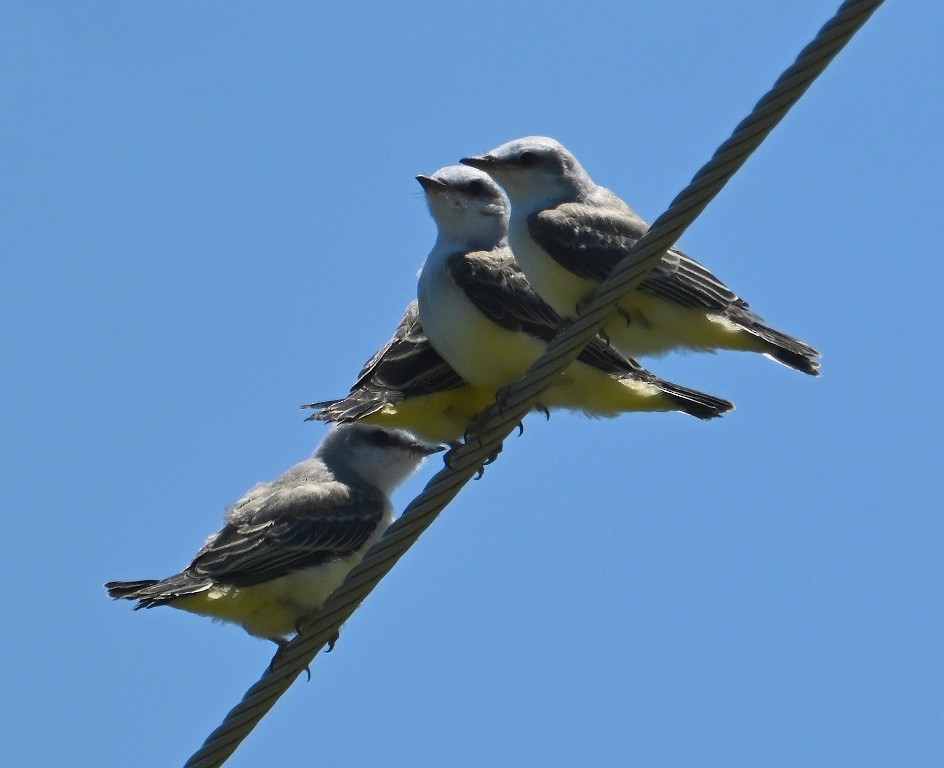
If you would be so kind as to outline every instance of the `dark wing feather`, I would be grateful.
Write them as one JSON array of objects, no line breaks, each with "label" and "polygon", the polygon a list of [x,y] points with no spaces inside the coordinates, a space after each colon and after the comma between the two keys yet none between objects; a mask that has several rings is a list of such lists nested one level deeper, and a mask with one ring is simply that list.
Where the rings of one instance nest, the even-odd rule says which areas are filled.
[{"label": "dark wing feather", "polygon": [[295,571],[321,564],[329,560],[351,554],[363,546],[382,518],[384,510],[384,497],[377,489],[350,489],[345,498],[326,507],[323,497],[319,497],[317,502],[304,493],[268,495],[259,501],[258,509],[244,522],[229,522],[198,554],[185,572],[196,578],[209,578],[219,583],[248,586],[275,579]]},{"label": "dark wing feather", "polygon": [[740,298],[706,268],[680,251],[672,248],[640,284],[638,290],[667,299],[683,306],[715,313],[727,313],[733,311],[741,318],[746,311],[754,321],[761,319],[750,312],[747,302]]},{"label": "dark wing feather", "polygon": [[[501,327],[511,331],[527,333],[546,342],[552,340],[565,324],[561,317],[533,290],[513,257],[483,252],[456,253],[447,260],[446,265],[451,277],[480,311]],[[578,354],[578,360],[609,374],[643,378],[652,376],[638,362],[624,356],[597,336]]]},{"label": "dark wing feather", "polygon": [[561,318],[531,287],[523,273],[508,252],[459,252],[446,259],[446,269],[453,280],[480,311],[497,325],[509,331],[524,332],[548,342],[555,336],[561,324]]},{"label": "dark wing feather", "polygon": [[430,344],[421,325],[417,302],[413,301],[408,307],[392,338],[364,366],[351,392],[365,388],[393,390],[407,396],[437,393],[464,386],[465,382],[441,357]]},{"label": "dark wing feather", "polygon": [[611,211],[581,204],[565,204],[558,207],[532,213],[527,220],[530,235],[535,242],[563,267],[578,277],[599,283],[604,281],[619,261],[623,259],[630,248],[644,235],[648,228],[640,218],[627,212]]},{"label": "dark wing feather", "polygon": [[650,381],[656,378],[633,358],[628,358],[598,337],[590,342],[578,356],[578,360],[600,370],[605,373],[624,378],[628,377],[642,381]]},{"label": "dark wing feather", "polygon": [[[564,268],[579,277],[600,283],[605,280],[616,266],[648,229],[644,221],[630,212],[576,204],[564,204],[556,208],[534,213],[528,217],[529,232],[534,241]],[[675,249],[671,249],[637,289],[687,307],[718,313],[732,309],[747,310],[748,305],[702,265]]]},{"label": "dark wing feather", "polygon": [[417,302],[413,301],[409,306],[394,335],[362,368],[357,381],[345,398],[310,403],[301,407],[308,409],[323,409],[308,419],[346,422],[367,417],[382,409],[387,404],[394,404],[407,398],[443,392],[465,386],[466,382],[443,359],[430,344],[420,322]]}]

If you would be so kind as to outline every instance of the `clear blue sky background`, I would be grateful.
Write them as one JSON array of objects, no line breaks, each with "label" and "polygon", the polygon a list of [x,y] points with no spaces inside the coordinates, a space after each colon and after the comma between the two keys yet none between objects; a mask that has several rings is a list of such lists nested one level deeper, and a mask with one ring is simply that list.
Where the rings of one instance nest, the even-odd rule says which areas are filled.
[{"label": "clear blue sky background", "polygon": [[[166,576],[183,566],[242,492],[311,453],[326,427],[303,423],[298,403],[345,394],[361,364],[387,339],[409,299],[435,233],[414,177],[524,134],[552,134],[573,150],[593,176],[653,220],[834,11],[837,2],[407,3],[360,9],[313,3],[42,3],[13,0],[0,5],[0,255],[0,393],[4,519],[2,543],[4,694],[0,757],[9,766],[169,766],[182,764],[267,665],[273,648],[237,629],[167,609],[139,613],[107,599],[101,584],[108,579]],[[483,479],[470,485],[347,624],[336,652],[316,659],[311,683],[297,682],[233,757],[229,765],[341,765],[938,766],[944,751],[944,526],[941,497],[942,104],[944,13],[938,0],[886,3],[680,243],[777,325],[824,350],[824,376],[817,381],[752,355],[683,356],[647,361],[657,373],[737,401],[738,411],[711,424],[673,414],[593,422],[563,414],[532,418]],[[404,505],[435,469],[434,461],[397,495]]]}]

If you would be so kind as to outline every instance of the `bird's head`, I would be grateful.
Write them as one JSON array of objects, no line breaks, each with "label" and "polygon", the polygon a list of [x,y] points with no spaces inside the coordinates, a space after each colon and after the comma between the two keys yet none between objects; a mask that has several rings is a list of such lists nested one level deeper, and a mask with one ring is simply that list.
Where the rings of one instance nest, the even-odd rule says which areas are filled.
[{"label": "bird's head", "polygon": [[339,425],[330,431],[315,454],[337,475],[349,470],[388,494],[417,470],[427,456],[445,449],[441,446],[424,443],[410,432],[357,423]]},{"label": "bird's head", "polygon": [[509,203],[503,191],[489,175],[472,167],[458,165],[442,168],[431,176],[421,175],[416,177],[425,192],[430,212],[437,225],[441,240],[460,242],[467,247],[485,250],[504,244],[507,234],[509,215]]},{"label": "bird's head", "polygon": [[526,215],[534,210],[562,203],[578,201],[592,192],[595,186],[592,180],[573,155],[557,141],[548,137],[532,136],[508,142],[482,155],[463,158],[460,163],[487,172],[505,189],[517,214],[519,210]]}]

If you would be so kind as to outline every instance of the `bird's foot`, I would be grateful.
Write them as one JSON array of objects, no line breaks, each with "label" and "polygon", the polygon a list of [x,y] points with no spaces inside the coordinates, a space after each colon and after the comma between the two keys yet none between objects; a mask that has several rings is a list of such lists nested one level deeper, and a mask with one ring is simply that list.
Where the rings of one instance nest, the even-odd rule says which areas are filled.
[{"label": "bird's foot", "polygon": [[[268,672],[270,673],[274,672],[275,667],[278,662],[288,647],[291,642],[281,637],[268,638],[278,646],[278,649],[270,661],[268,668]],[[304,669],[307,675],[307,681],[311,681],[311,673],[310,666],[306,665]]]},{"label": "bird's foot", "polygon": [[[325,652],[331,652],[334,648],[340,636],[340,628],[327,640]],[[297,620],[295,624],[295,629],[296,635],[300,635],[303,631],[304,628],[310,617],[304,617]]]},{"label": "bird's foot", "polygon": [[339,639],[340,634],[338,630],[327,642],[325,652],[330,653],[334,648],[336,644]]}]

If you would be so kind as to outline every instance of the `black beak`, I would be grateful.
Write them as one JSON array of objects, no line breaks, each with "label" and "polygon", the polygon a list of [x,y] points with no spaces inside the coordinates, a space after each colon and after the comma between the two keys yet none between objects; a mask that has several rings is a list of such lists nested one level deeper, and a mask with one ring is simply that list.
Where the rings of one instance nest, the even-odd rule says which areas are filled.
[{"label": "black beak", "polygon": [[416,179],[427,193],[428,192],[439,190],[446,188],[446,184],[438,179],[433,177],[420,174],[416,176]]},{"label": "black beak", "polygon": [[446,450],[448,446],[442,445],[434,445],[422,443],[416,443],[414,447],[414,451],[423,455],[428,456]]},{"label": "black beak", "polygon": [[473,167],[486,172],[495,167],[503,164],[495,158],[489,155],[483,155],[481,156],[474,156],[462,158],[459,162],[465,165]]}]

